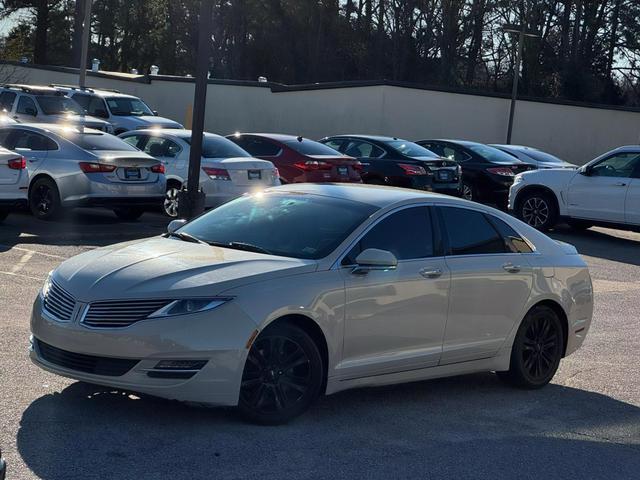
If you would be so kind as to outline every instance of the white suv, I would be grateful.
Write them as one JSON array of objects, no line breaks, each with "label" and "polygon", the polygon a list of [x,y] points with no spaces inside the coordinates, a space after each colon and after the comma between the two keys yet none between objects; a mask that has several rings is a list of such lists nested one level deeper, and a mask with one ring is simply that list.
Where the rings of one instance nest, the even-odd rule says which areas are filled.
[{"label": "white suv", "polygon": [[21,123],[65,123],[92,128],[108,133],[113,133],[113,127],[109,122],[87,115],[83,108],[63,92],[50,87],[10,84],[0,86],[0,111],[5,111],[9,117]]},{"label": "white suv", "polygon": [[640,230],[640,145],[634,145],[617,148],[600,156],[577,170],[561,169],[538,170],[517,175],[510,190],[509,199],[509,209],[519,218],[530,225],[541,230],[547,230],[554,227],[560,220],[565,220],[572,228],[583,229],[595,225],[606,226],[628,230]]},{"label": "white suv", "polygon": [[25,158],[19,154],[0,147],[0,222],[5,219],[10,212],[14,209],[25,207],[27,204],[29,177],[27,170],[27,162]]},{"label": "white suv", "polygon": [[122,93],[117,90],[85,88],[52,84],[53,86],[69,95],[91,115],[108,121],[113,125],[116,136],[127,131],[152,128],[183,129],[183,125],[170,119],[158,116],[144,101],[137,97]]}]

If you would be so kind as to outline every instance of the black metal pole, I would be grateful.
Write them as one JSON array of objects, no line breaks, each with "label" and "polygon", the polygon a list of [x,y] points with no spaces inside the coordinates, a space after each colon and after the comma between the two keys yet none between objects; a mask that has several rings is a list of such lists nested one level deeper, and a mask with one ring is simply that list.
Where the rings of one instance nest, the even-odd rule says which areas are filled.
[{"label": "black metal pole", "polygon": [[513,80],[511,101],[507,135],[506,143],[511,144],[513,125],[517,95],[521,61],[524,37],[524,31],[518,31],[518,41],[515,65],[514,66],[514,76]]},{"label": "black metal pole", "polygon": [[79,70],[79,86],[83,89],[86,85],[86,74],[88,51],[90,39],[92,0],[75,0],[78,2],[84,2],[84,18],[82,36],[82,40]]},{"label": "black metal pole", "polygon": [[202,0],[198,25],[198,43],[193,114],[188,176],[187,186],[179,194],[178,201],[179,217],[189,219],[193,218],[204,211],[204,205],[205,195],[200,188],[199,183],[201,164],[203,135],[206,104],[210,51],[210,45],[212,32],[213,0]]}]

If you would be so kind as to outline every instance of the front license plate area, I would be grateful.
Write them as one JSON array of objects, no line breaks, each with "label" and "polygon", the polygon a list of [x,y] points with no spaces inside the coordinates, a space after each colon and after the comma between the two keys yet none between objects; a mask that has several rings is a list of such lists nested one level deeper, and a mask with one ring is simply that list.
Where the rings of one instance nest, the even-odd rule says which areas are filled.
[{"label": "front license plate area", "polygon": [[124,172],[125,174],[125,179],[128,180],[139,180],[141,177],[140,170],[137,168],[125,168]]}]

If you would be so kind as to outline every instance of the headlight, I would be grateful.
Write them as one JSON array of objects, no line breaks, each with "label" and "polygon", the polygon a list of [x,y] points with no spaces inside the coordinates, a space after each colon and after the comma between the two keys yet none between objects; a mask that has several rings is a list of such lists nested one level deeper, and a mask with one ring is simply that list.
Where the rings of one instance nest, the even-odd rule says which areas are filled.
[{"label": "headlight", "polygon": [[183,299],[173,301],[164,307],[151,314],[148,318],[156,318],[189,314],[198,313],[211,310],[216,308],[231,300],[231,298],[225,297],[217,297],[215,298],[205,298]]},{"label": "headlight", "polygon": [[522,174],[519,174],[514,177],[513,185],[518,184],[522,182],[523,181],[523,177]]},{"label": "headlight", "polygon": [[41,293],[42,298],[46,298],[52,286],[52,281],[53,271],[54,270],[50,271],[43,285],[40,293]]}]

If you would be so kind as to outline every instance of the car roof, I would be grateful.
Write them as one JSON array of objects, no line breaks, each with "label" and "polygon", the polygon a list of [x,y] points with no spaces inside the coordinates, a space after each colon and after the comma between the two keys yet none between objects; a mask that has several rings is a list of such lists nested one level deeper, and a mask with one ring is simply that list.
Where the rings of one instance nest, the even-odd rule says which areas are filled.
[{"label": "car roof", "polygon": [[[147,128],[145,129],[139,129],[127,131],[124,136],[131,136],[142,133],[145,134],[152,134],[158,136],[171,136],[176,137],[182,139],[190,139],[192,135],[192,131],[184,129],[158,128]],[[226,138],[220,135],[210,132],[202,132],[207,136],[219,138]]]},{"label": "car roof", "polygon": [[332,135],[325,138],[356,138],[366,140],[377,141],[381,142],[400,141],[405,141],[409,142],[410,141],[402,138],[396,137],[375,135],[351,134],[342,134],[338,135]]},{"label": "car roof", "polygon": [[48,86],[39,85],[17,84],[2,84],[1,87],[6,90],[13,91],[20,91],[24,94],[44,95],[48,94],[53,95],[59,95],[62,93],[58,89]]},{"label": "car roof", "polygon": [[474,203],[444,195],[416,190],[385,186],[361,184],[327,183],[316,184],[308,183],[298,183],[285,185],[266,189],[267,192],[272,191],[285,192],[333,197],[371,205],[383,208],[397,203],[415,200],[442,200],[447,202],[457,200],[475,205]]},{"label": "car roof", "polygon": [[488,144],[488,146],[490,146],[501,149],[519,151],[525,151],[529,150],[536,151],[540,151],[537,148],[528,146],[521,145],[503,144]]},{"label": "car roof", "polygon": [[616,151],[617,152],[636,152],[640,151],[640,145],[625,145],[616,148],[610,152]]},{"label": "car roof", "polygon": [[[13,124],[9,124],[2,126],[2,128],[21,129],[25,129],[37,132],[45,132],[59,134],[62,132],[71,130],[80,133],[80,127],[76,125],[72,125],[57,123],[17,123]],[[105,135],[105,132],[95,129],[87,127],[84,127],[84,133]]]},{"label": "car roof", "polygon": [[78,86],[72,85],[66,85],[52,84],[56,90],[71,93],[81,93],[87,95],[91,95],[103,97],[108,97],[138,98],[138,97],[129,94],[123,93],[117,90],[107,89],[103,89],[91,87],[87,87],[83,88]]},{"label": "car roof", "polygon": [[285,142],[294,141],[301,137],[303,140],[312,141],[316,141],[314,139],[302,136],[286,134],[270,133],[261,133],[243,132],[239,132],[234,134],[229,135],[226,137],[245,136],[251,136],[262,137],[281,142]]},{"label": "car roof", "polygon": [[437,139],[433,139],[419,140],[420,142],[439,141],[452,143],[457,144],[464,146],[483,145],[487,145],[480,142],[469,141],[467,140],[449,139],[443,138],[439,138]]}]

